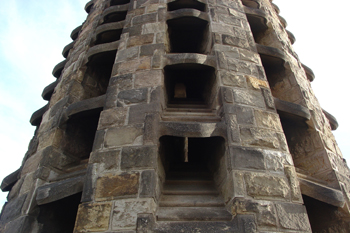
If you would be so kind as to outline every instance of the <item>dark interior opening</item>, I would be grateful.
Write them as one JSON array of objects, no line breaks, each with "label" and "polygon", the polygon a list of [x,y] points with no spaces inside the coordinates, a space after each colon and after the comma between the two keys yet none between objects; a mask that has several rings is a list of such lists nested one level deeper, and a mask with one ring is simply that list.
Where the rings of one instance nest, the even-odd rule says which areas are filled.
[{"label": "dark interior opening", "polygon": [[248,23],[249,23],[255,42],[259,44],[264,35],[268,28],[266,24],[266,19],[257,15],[247,14]]},{"label": "dark interior opening", "polygon": [[285,78],[287,74],[286,70],[284,66],[284,60],[283,60],[279,58],[260,54],[261,59],[270,87],[273,88],[277,83],[281,81]]},{"label": "dark interior opening", "polygon": [[103,108],[97,108],[86,112],[84,112],[74,115],[68,120],[66,125],[64,138],[62,143],[63,149],[64,154],[68,155],[73,158],[75,158],[77,164],[70,164],[70,166],[77,165],[83,161],[89,159],[90,154],[92,150],[93,144],[95,137],[95,132],[96,132],[100,114]]},{"label": "dark interior opening", "polygon": [[329,229],[333,227],[331,226],[335,226],[339,225],[340,216],[342,211],[342,210],[337,207],[328,204],[317,200],[313,198],[303,195],[303,198],[304,204],[306,208],[310,223],[311,224],[312,232],[317,233],[321,233],[325,232],[326,229]]},{"label": "dark interior opening", "polygon": [[116,54],[116,51],[111,51],[99,54],[92,57],[87,65],[87,69],[83,80],[81,84],[84,88],[84,99],[100,96],[106,94],[107,89],[112,71],[115,58]]},{"label": "dark interior opening", "polygon": [[96,39],[95,44],[96,45],[101,44],[108,43],[120,40],[120,39],[122,32],[123,29],[121,28],[122,29],[118,29],[104,32],[99,34]]},{"label": "dark interior opening", "polygon": [[225,140],[221,137],[197,138],[190,138],[170,136],[164,136],[160,138],[160,147],[159,151],[161,160],[166,174],[166,179],[178,178],[176,176],[180,173],[189,179],[194,178],[213,178],[213,177],[219,168],[219,162],[224,155],[225,151]]},{"label": "dark interior opening", "polygon": [[211,67],[205,65],[195,64],[180,64],[176,65],[167,66],[164,68],[165,74],[165,81],[167,104],[200,104],[209,105],[213,95],[213,89],[215,82],[215,69]]},{"label": "dark interior opening", "polygon": [[105,15],[104,20],[104,24],[108,23],[117,22],[125,20],[127,13],[127,11],[123,11],[121,12],[114,12],[110,14]]},{"label": "dark interior opening", "polygon": [[209,43],[209,33],[208,22],[199,18],[195,17],[183,17],[179,18],[173,19],[167,21],[170,44],[170,53],[200,53],[204,54],[207,52],[207,48]]},{"label": "dark interior opening", "polygon": [[176,10],[183,9],[187,8],[194,9],[204,12],[206,11],[206,5],[203,3],[196,0],[176,0],[178,1],[173,1],[168,3],[168,11],[172,11]]},{"label": "dark interior opening", "polygon": [[118,5],[122,5],[125,4],[130,3],[130,0],[111,0],[110,2],[110,6]]},{"label": "dark interior opening", "polygon": [[45,233],[72,233],[74,229],[76,217],[81,198],[81,193],[73,195],[51,203],[46,204],[39,206],[40,213],[39,211],[38,221],[41,226],[40,232]]}]

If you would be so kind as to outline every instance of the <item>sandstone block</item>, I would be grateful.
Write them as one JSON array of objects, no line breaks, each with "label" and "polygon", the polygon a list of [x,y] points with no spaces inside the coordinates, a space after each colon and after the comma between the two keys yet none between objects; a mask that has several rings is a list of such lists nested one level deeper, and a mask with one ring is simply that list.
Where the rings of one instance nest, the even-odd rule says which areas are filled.
[{"label": "sandstone block", "polygon": [[286,199],[289,197],[290,191],[289,185],[287,179],[283,177],[274,176],[262,174],[254,173],[249,173],[244,176],[246,183],[246,189],[249,196],[256,198],[275,198]]},{"label": "sandstone block", "polygon": [[256,78],[252,76],[246,75],[245,77],[247,81],[248,85],[248,87],[252,89],[259,90],[260,90],[262,86],[263,87],[267,88],[268,86],[268,85],[267,81],[266,81],[259,79]]},{"label": "sandstone block", "polygon": [[244,104],[258,107],[265,108],[265,104],[264,99],[261,92],[256,91],[252,91],[236,89],[233,91],[234,95],[235,102]]},{"label": "sandstone block", "polygon": [[112,128],[107,130],[105,138],[105,146],[108,147],[116,147],[126,145],[132,145],[137,142],[137,138],[143,135],[143,129],[140,127],[124,127],[122,128]]},{"label": "sandstone block", "polygon": [[264,156],[262,151],[258,149],[240,148],[242,147],[236,148],[238,147],[230,147],[230,155],[232,160],[233,166],[233,167],[238,168],[254,169],[259,170],[265,170]]},{"label": "sandstone block", "polygon": [[135,88],[152,87],[158,86],[162,85],[163,75],[161,70],[150,70],[152,71],[147,71],[137,72],[135,75]]},{"label": "sandstone block", "polygon": [[[132,37],[129,38],[127,43],[127,47],[139,46],[142,45],[151,44],[153,42],[154,38],[154,34],[143,34],[145,35],[141,35]],[[136,48],[137,50],[138,52],[138,48]]]},{"label": "sandstone block", "polygon": [[241,128],[241,138],[243,142],[243,145],[249,145],[265,147],[278,149],[280,145],[278,138],[275,132],[270,130],[265,129],[253,128]]},{"label": "sandstone block", "polygon": [[136,230],[137,222],[137,215],[139,214],[143,214],[152,213],[155,211],[156,205],[153,200],[154,199],[142,199],[138,200],[121,200],[115,201],[113,210],[112,221],[112,230],[122,230],[126,228],[131,228],[135,230]]},{"label": "sandstone block", "polygon": [[113,126],[121,126],[125,124],[126,117],[127,115],[127,110],[129,109],[120,107],[121,108],[115,108],[109,109],[102,111],[99,119],[99,123],[98,130],[104,129]]},{"label": "sandstone block", "polygon": [[103,200],[113,199],[118,198],[128,197],[133,196],[131,197],[137,196],[139,188],[139,179],[140,173],[122,173],[120,174],[108,174],[98,178],[96,184],[96,199]]},{"label": "sandstone block", "polygon": [[157,161],[157,155],[158,155],[156,146],[140,146],[136,147],[124,147],[121,154],[121,169],[150,168],[155,168]]},{"label": "sandstone block", "polygon": [[261,88],[265,102],[267,107],[271,109],[275,109],[275,105],[274,100],[272,96],[270,91],[269,90],[265,88]]},{"label": "sandstone block", "polygon": [[118,97],[119,100],[124,102],[125,104],[129,104],[146,102],[147,100],[148,89],[147,88],[143,88],[141,89],[135,89],[123,91],[119,92]]},{"label": "sandstone block", "polygon": [[228,45],[243,48],[249,48],[249,44],[248,41],[234,36],[228,35],[223,34],[222,37],[222,42],[224,45]]},{"label": "sandstone block", "polygon": [[307,231],[311,232],[311,228],[310,227],[306,210],[304,206],[300,204],[291,204],[286,203],[282,204],[278,204],[276,205],[279,221],[282,227],[282,228],[290,230],[303,231]]},{"label": "sandstone block", "polygon": [[[133,47],[131,46],[135,46],[137,42],[132,38],[136,38],[137,37],[133,37],[131,38],[133,39],[129,39],[128,44],[128,48],[118,51],[116,59],[116,62],[120,62],[123,61],[137,58],[139,53],[139,48],[137,47]],[[130,46],[132,48],[129,48]]]},{"label": "sandstone block", "polygon": [[291,193],[292,201],[303,203],[302,197],[300,189],[299,183],[295,169],[293,166],[285,166],[285,173],[289,181],[291,189]]},{"label": "sandstone block", "polygon": [[110,214],[111,214],[112,204],[110,203],[106,203],[102,204],[80,204],[78,210],[76,223],[74,233],[87,232],[97,232],[104,231],[108,230],[109,226]]},{"label": "sandstone block", "polygon": [[263,151],[265,158],[266,166],[267,170],[278,173],[283,173],[284,171],[284,167],[287,165],[292,165],[293,163],[291,156],[287,153],[279,152],[280,151],[267,150],[263,150]]},{"label": "sandstone block", "polygon": [[234,105],[230,106],[225,106],[225,111],[228,113],[234,114],[236,115],[238,124],[249,125],[254,125],[255,123],[255,118],[254,113],[252,108],[239,105]]},{"label": "sandstone block", "polygon": [[89,163],[98,163],[104,171],[118,169],[119,160],[120,156],[120,150],[114,150],[112,151],[102,152],[98,152],[92,153],[91,157],[90,155]]},{"label": "sandstone block", "polygon": [[257,126],[263,128],[268,128],[272,129],[276,131],[283,132],[282,126],[279,117],[279,115],[274,113],[259,110],[255,110],[255,115]]},{"label": "sandstone block", "polygon": [[220,71],[219,74],[223,84],[227,86],[241,87],[245,87],[246,85],[246,81],[244,76],[240,75],[236,75],[230,72],[224,71]]}]

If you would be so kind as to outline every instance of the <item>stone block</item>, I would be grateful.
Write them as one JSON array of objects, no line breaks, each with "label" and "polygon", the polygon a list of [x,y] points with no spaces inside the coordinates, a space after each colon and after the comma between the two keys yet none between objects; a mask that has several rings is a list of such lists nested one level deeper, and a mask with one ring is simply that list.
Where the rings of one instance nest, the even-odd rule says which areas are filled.
[{"label": "stone block", "polygon": [[233,167],[241,169],[242,168],[248,169],[265,170],[265,165],[263,152],[261,150],[257,149],[253,149],[237,147],[230,147],[230,155],[232,160],[233,166]]},{"label": "stone block", "polygon": [[6,223],[20,216],[22,212],[22,208],[26,200],[27,196],[27,194],[24,194],[15,198],[9,202],[7,202],[4,206],[1,214],[0,225],[4,223]]},{"label": "stone block", "polygon": [[248,41],[234,36],[228,35],[223,34],[222,37],[222,42],[224,45],[228,45],[243,48],[248,48],[250,47]]},{"label": "stone block", "polygon": [[293,163],[291,156],[287,153],[279,152],[281,151],[267,150],[263,150],[263,151],[265,158],[266,166],[267,170],[270,170],[271,172],[282,173],[284,172],[284,167],[287,165],[292,165]]},{"label": "stone block", "polygon": [[241,138],[243,142],[243,145],[249,145],[258,146],[277,149],[280,147],[280,144],[277,136],[275,132],[271,130],[255,128],[241,128]]},{"label": "stone block", "polygon": [[163,32],[167,29],[166,28],[165,22],[157,22],[155,23],[147,23],[142,25],[142,34],[159,33]]},{"label": "stone block", "polygon": [[136,35],[141,35],[142,31],[142,25],[140,24],[141,25],[137,25],[127,28],[125,28],[123,29],[126,34],[128,32],[129,33],[129,37],[138,36]]},{"label": "stone block", "polygon": [[261,92],[259,91],[244,90],[238,89],[233,90],[235,102],[252,106],[260,107],[261,108],[265,108],[265,102]]},{"label": "stone block", "polygon": [[260,201],[248,199],[238,198],[237,198],[233,201],[232,208],[232,212],[234,215],[239,214],[255,213],[257,221],[260,227],[276,227],[277,225],[277,220],[276,211],[274,206],[272,202],[266,201]]},{"label": "stone block", "polygon": [[[139,54],[139,48],[137,47],[131,47],[136,45],[133,44],[129,45],[130,41],[131,40],[132,40],[133,43],[135,39],[129,39],[128,44],[128,48],[126,49],[121,50],[117,52],[116,62],[120,62],[137,58]],[[138,38],[136,37],[131,37],[134,38]],[[132,48],[129,48],[130,47]]]},{"label": "stone block", "polygon": [[112,77],[111,76],[109,87],[113,87],[116,86],[119,91],[132,89],[133,85],[133,75],[131,74],[123,74],[125,75],[120,75]]},{"label": "stone block", "polygon": [[146,115],[148,113],[158,113],[161,111],[161,107],[159,103],[153,103],[149,104],[142,104],[131,106],[129,112],[129,124],[143,123]]},{"label": "stone block", "polygon": [[225,106],[225,112],[227,113],[234,114],[236,115],[238,124],[249,125],[254,125],[255,123],[255,118],[254,113],[252,108],[238,105],[234,105],[230,106]]},{"label": "stone block", "polygon": [[285,173],[288,179],[291,189],[291,195],[292,201],[296,202],[303,203],[300,187],[296,172],[294,167],[292,166],[285,166]]},{"label": "stone block", "polygon": [[262,92],[265,102],[266,106],[271,109],[275,109],[275,105],[274,100],[271,93],[268,89],[264,88],[261,88]]},{"label": "stone block", "polygon": [[255,77],[249,75],[245,75],[245,77],[247,81],[248,87],[255,90],[260,90],[260,89],[265,87],[266,88],[270,87],[269,86],[267,82],[267,81],[259,79]]},{"label": "stone block", "polygon": [[228,69],[227,59],[226,58],[223,52],[217,51],[216,50],[216,55],[217,61],[219,68],[224,69]]},{"label": "stone block", "polygon": [[217,14],[218,20],[220,22],[224,24],[237,26],[240,27],[242,26],[241,21],[241,19],[230,16],[227,14],[228,15],[222,14]]},{"label": "stone block", "polygon": [[138,72],[135,74],[135,88],[151,87],[160,86],[163,84],[163,75],[161,70],[152,70],[148,71],[144,71]]},{"label": "stone block", "polygon": [[90,202],[93,201],[94,191],[95,186],[94,186],[96,179],[97,170],[97,166],[94,164],[89,164],[86,173],[83,187],[83,191],[81,201],[82,203],[86,202]]},{"label": "stone block", "polygon": [[227,114],[226,117],[226,121],[229,128],[229,132],[228,130],[229,136],[232,142],[240,142],[240,134],[239,127],[237,123],[237,119],[235,115]]},{"label": "stone block", "polygon": [[156,50],[164,50],[165,48],[163,43],[159,43],[161,44],[149,44],[141,45],[140,54],[140,56],[152,56]]},{"label": "stone block", "polygon": [[147,170],[142,172],[141,177],[140,192],[140,196],[141,198],[145,198],[149,197],[156,198],[156,193],[157,179],[157,175],[155,171],[153,170]]},{"label": "stone block", "polygon": [[119,150],[112,150],[114,151],[100,152],[95,152],[91,154],[89,161],[89,163],[98,163],[100,167],[101,167],[103,171],[114,170],[118,169],[119,168],[120,154],[121,151]]},{"label": "stone block", "polygon": [[227,33],[233,35],[234,35],[234,31],[232,26],[228,25],[226,25],[219,23],[213,23],[211,24],[212,30],[212,32],[217,33],[223,34]]},{"label": "stone block", "polygon": [[112,230],[119,230],[117,231],[125,230],[130,230],[130,228],[136,230],[137,224],[137,218],[138,214],[143,214],[154,213],[156,208],[156,204],[155,204],[153,199],[140,199],[138,200],[121,200],[115,201],[113,210],[112,221]]},{"label": "stone block", "polygon": [[121,154],[121,169],[128,169],[147,168],[154,168],[156,167],[157,159],[157,155],[158,155],[156,146],[140,146],[136,147],[124,147]]},{"label": "stone block", "polygon": [[96,199],[101,200],[108,200],[117,198],[132,197],[136,197],[138,193],[139,189],[139,181],[140,173],[122,173],[120,174],[107,174],[98,178],[96,184]]},{"label": "stone block", "polygon": [[283,132],[282,126],[278,114],[264,111],[259,110],[255,110],[255,116],[256,122],[258,127],[272,129],[279,132]]},{"label": "stone block", "polygon": [[99,232],[108,230],[109,226],[110,216],[112,208],[112,204],[111,203],[107,203],[99,204],[95,203],[97,204],[80,204],[78,209],[77,218],[75,226],[74,233],[91,232]]},{"label": "stone block", "polygon": [[107,130],[105,138],[105,147],[117,147],[127,145],[132,145],[137,142],[138,137],[142,136],[143,134],[143,130],[140,126],[136,126],[134,127],[130,127],[112,128]]},{"label": "stone block", "polygon": [[240,52],[240,59],[243,60],[259,64],[260,62],[260,56],[256,53],[245,49],[241,49],[239,50]]},{"label": "stone block", "polygon": [[242,87],[246,87],[246,80],[244,76],[242,75],[237,75],[231,72],[224,71],[220,71],[219,73],[221,80],[223,84],[223,85],[227,86]]},{"label": "stone block", "polygon": [[115,126],[123,126],[125,123],[128,110],[127,108],[119,107],[120,108],[115,108],[109,109],[102,111],[99,119],[99,123],[98,130],[99,130]]},{"label": "stone block", "polygon": [[[127,44],[127,47],[139,46],[141,45],[152,44],[154,39],[154,34],[143,34],[145,35],[140,35],[132,37],[129,37]],[[138,49],[137,50],[138,52]]]},{"label": "stone block", "polygon": [[135,71],[140,70],[150,69],[151,67],[151,58],[149,57],[142,57],[142,58],[131,60],[129,62],[125,62],[117,63],[113,66],[116,66],[119,74],[121,75],[130,73],[134,73]]},{"label": "stone block", "polygon": [[141,24],[152,23],[157,21],[157,13],[151,13],[149,14],[144,14],[139,16],[135,16],[132,20],[132,24],[135,25]]},{"label": "stone block", "polygon": [[267,175],[268,174],[250,173],[246,173],[244,177],[245,179],[247,194],[252,197],[257,198],[262,198],[266,199],[267,198],[272,199],[276,198],[281,199],[285,199],[289,198],[290,192],[290,188],[287,179],[283,177]]},{"label": "stone block", "polygon": [[144,136],[143,141],[144,139],[144,145],[154,144],[154,145],[158,143],[158,129],[159,129],[158,125],[159,119],[160,119],[159,114],[147,114],[145,118],[144,132]]},{"label": "stone block", "polygon": [[105,131],[103,130],[97,130],[95,134],[95,137],[93,145],[92,151],[96,151],[102,148],[104,143],[104,141]]},{"label": "stone block", "polygon": [[229,103],[233,103],[233,96],[232,89],[230,88],[225,87],[221,87],[222,99],[224,102]]},{"label": "stone block", "polygon": [[276,207],[280,224],[283,229],[293,230],[298,231],[306,231],[311,232],[311,228],[309,222],[306,210],[304,206],[300,204],[293,204],[285,203],[283,204],[277,204]]},{"label": "stone block", "polygon": [[33,228],[32,228],[34,221],[35,223],[35,218],[31,216],[26,216],[28,215],[15,219],[17,220],[12,221],[7,224],[3,232],[1,226],[0,227],[0,231],[4,233],[19,233],[32,232]]},{"label": "stone block", "polygon": [[130,104],[146,102],[147,101],[148,89],[146,88],[143,88],[139,89],[135,89],[123,91],[119,92],[118,97],[118,99],[126,104]]}]

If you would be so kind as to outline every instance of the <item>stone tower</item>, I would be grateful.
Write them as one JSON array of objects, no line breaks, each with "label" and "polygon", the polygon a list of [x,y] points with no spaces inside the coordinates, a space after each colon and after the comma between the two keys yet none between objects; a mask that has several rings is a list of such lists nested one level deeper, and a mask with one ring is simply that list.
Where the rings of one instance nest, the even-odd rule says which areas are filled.
[{"label": "stone tower", "polygon": [[0,231],[6,233],[122,232],[126,233],[145,232],[323,232],[350,232],[350,173],[331,131],[338,127],[335,118],[321,108],[309,84],[314,78],[313,72],[300,62],[292,47],[294,35],[285,30],[286,22],[279,14],[279,8],[268,0],[92,0],[86,4],[87,20],[73,31],[70,37],[74,40],[63,49],[64,60],[54,68],[53,75],[58,79],[44,89],[42,96],[49,103],[32,115],[31,122],[37,128],[21,167],[2,181],[1,190],[9,191],[8,200],[1,213]]}]

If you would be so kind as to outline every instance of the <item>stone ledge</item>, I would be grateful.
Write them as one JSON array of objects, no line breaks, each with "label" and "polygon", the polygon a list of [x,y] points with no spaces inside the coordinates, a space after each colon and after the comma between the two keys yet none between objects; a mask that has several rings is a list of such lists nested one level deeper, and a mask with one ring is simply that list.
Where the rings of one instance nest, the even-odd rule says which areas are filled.
[{"label": "stone ledge", "polygon": [[260,4],[258,0],[242,0],[242,3],[244,6],[256,9],[259,9],[260,8]]},{"label": "stone ledge", "polygon": [[65,46],[62,52],[63,57],[66,58],[68,57],[69,52],[73,47],[75,43],[75,41],[72,42]]},{"label": "stone ledge", "polygon": [[336,130],[337,129],[339,125],[335,117],[326,111],[327,110],[322,109],[323,111],[323,112],[329,121],[330,125],[332,130]]},{"label": "stone ledge", "polygon": [[67,120],[73,117],[77,117],[89,115],[102,111],[106,97],[106,95],[101,95],[103,96],[100,96],[81,101],[72,104],[67,107],[64,111],[60,120],[60,125],[62,125],[67,122]]},{"label": "stone ledge", "polygon": [[244,6],[244,11],[247,17],[249,23],[251,27],[252,31],[263,31],[268,29],[267,21],[267,14],[262,10]]},{"label": "stone ledge", "polygon": [[292,34],[293,33],[287,30],[286,31],[288,35],[289,41],[290,39],[291,44],[294,44],[296,40],[295,36]]},{"label": "stone ledge", "polygon": [[43,114],[49,109],[49,104],[46,105],[35,112],[33,113],[30,119],[30,123],[34,126],[39,126],[41,122]]},{"label": "stone ledge", "polygon": [[70,37],[73,39],[71,40],[76,40],[79,34],[80,30],[81,30],[83,25],[81,25],[79,26],[72,31]]},{"label": "stone ledge", "polygon": [[85,175],[77,177],[76,177],[57,182],[42,186],[37,189],[37,193],[36,200],[38,205],[40,205],[50,203],[61,199],[72,195],[77,193],[82,192]]},{"label": "stone ledge", "polygon": [[108,43],[97,45],[96,45],[92,47],[88,50],[87,55],[89,61],[92,61],[94,56],[99,55],[101,54],[115,51],[116,52],[119,46],[120,41],[116,41],[114,42]]},{"label": "stone ledge", "polygon": [[287,22],[282,16],[278,15],[278,17],[280,21],[280,22],[285,29],[287,26]]},{"label": "stone ledge", "polygon": [[121,21],[112,23],[108,23],[101,25],[96,28],[95,35],[94,37],[96,38],[98,36],[102,33],[109,31],[117,30],[119,29],[123,29],[123,28],[125,24],[125,20]]},{"label": "stone ledge", "polygon": [[256,47],[261,57],[262,61],[268,63],[272,63],[272,65],[276,65],[276,63],[281,63],[277,65],[283,65],[287,59],[287,58],[284,52],[281,50],[273,47],[256,44]]},{"label": "stone ledge", "polygon": [[164,65],[165,66],[169,65],[184,64],[184,63],[191,64],[200,64],[210,66],[214,68],[216,67],[216,63],[215,56],[201,54],[193,53],[176,53],[172,54],[168,54],[164,55],[165,60]]},{"label": "stone ledge", "polygon": [[311,116],[309,109],[301,105],[290,102],[284,101],[274,97],[275,106],[277,110],[277,111],[281,112],[287,116],[288,117],[289,117],[296,118],[294,117],[300,118],[304,120],[310,120]]},{"label": "stone ledge", "polygon": [[314,73],[313,72],[309,67],[303,64],[302,65],[302,66],[304,69],[308,79],[310,82],[314,81],[315,77]]},{"label": "stone ledge", "polygon": [[[195,0],[193,1],[197,1],[197,2],[206,4],[208,3],[204,0]],[[167,0],[167,4],[172,3],[177,1],[179,0]]]},{"label": "stone ledge", "polygon": [[42,95],[41,95],[44,100],[50,100],[55,88],[58,84],[59,81],[57,79],[56,81],[52,83],[45,87],[42,93]]},{"label": "stone ledge", "polygon": [[65,60],[61,62],[56,65],[53,70],[52,73],[54,77],[58,78],[60,77],[65,65],[67,61],[68,60]]},{"label": "stone ledge", "polygon": [[102,15],[102,17],[104,20],[105,22],[106,17],[110,16],[111,14],[124,12],[128,11],[129,5],[129,3],[121,5],[116,5],[108,7],[106,10],[105,9]]},{"label": "stone ledge", "polygon": [[280,9],[279,8],[276,4],[272,3],[271,4],[272,6],[278,15],[280,13]]},{"label": "stone ledge", "polygon": [[200,10],[185,8],[187,9],[181,9],[172,11],[167,13],[167,20],[171,20],[180,18],[185,17],[193,17],[209,22],[209,17],[207,13],[206,12],[198,11]]},{"label": "stone ledge", "polygon": [[3,192],[10,191],[15,183],[17,182],[19,177],[20,171],[20,169],[18,169],[4,178],[1,184],[1,187],[0,187]]},{"label": "stone ledge", "polygon": [[345,203],[345,200],[343,195],[341,191],[326,186],[306,179],[300,177],[299,173],[298,177],[302,194],[313,198],[328,204],[338,207],[343,207]]},{"label": "stone ledge", "polygon": [[91,1],[87,2],[84,8],[87,13],[89,14],[94,4],[94,0],[89,0]]}]

